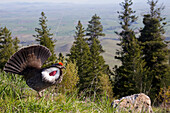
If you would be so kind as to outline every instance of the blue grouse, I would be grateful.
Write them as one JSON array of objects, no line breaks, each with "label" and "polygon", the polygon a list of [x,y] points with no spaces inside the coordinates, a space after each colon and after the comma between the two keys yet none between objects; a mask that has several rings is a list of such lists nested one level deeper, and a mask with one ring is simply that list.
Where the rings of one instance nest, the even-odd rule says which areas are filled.
[{"label": "blue grouse", "polygon": [[34,46],[29,46],[21,49],[13,55],[12,56],[5,65],[4,70],[6,72],[10,72],[16,74],[23,75],[23,77],[26,81],[26,84],[33,89],[37,91],[38,95],[41,97],[41,91],[44,90],[44,89],[57,84],[61,82],[62,80],[62,70],[64,67],[62,63],[57,63],[52,65],[48,67],[43,68],[41,67],[46,60],[51,56],[51,53],[49,49],[43,46],[39,45],[32,45]]}]

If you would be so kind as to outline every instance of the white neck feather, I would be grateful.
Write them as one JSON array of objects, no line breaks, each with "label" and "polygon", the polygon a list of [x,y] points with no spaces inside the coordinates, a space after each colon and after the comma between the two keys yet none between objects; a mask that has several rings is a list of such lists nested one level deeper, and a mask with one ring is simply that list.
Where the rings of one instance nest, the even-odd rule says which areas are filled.
[{"label": "white neck feather", "polygon": [[[42,79],[45,81],[55,84],[56,80],[59,78],[60,74],[60,69],[55,67],[51,67],[51,68],[46,69],[41,72],[42,76]],[[53,76],[48,75],[52,72],[54,71],[57,71],[55,75]]]}]

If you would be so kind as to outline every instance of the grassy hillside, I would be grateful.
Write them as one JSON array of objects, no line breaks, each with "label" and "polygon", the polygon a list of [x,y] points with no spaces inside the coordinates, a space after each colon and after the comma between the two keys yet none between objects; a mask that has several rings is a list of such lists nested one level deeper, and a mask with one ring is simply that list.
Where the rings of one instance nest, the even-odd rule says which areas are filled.
[{"label": "grassy hillside", "polygon": [[55,92],[49,89],[47,89],[49,90],[44,92],[45,97],[39,98],[36,93],[36,92],[29,88],[23,80],[18,76],[13,76],[8,74],[0,73],[0,112],[3,113],[7,112],[12,113],[12,112],[23,113],[31,113],[35,112],[37,113],[41,112],[46,113],[50,112],[51,113],[62,112],[60,113],[71,112],[75,112],[73,113],[80,112],[84,113],[87,112],[113,112],[113,110],[110,106],[110,102],[107,100],[103,99],[103,102],[99,103],[90,102],[88,99],[85,103],[85,101],[82,101],[81,97],[77,97],[76,93],[72,95],[58,94],[54,95],[56,93]]},{"label": "grassy hillside", "polygon": [[[67,94],[56,93],[54,89],[54,86],[53,88],[49,88],[44,92],[44,96],[41,98],[38,97],[36,92],[28,87],[23,79],[19,75],[15,75],[7,74],[0,72],[0,112],[3,113],[10,113],[14,112],[21,113],[48,113],[95,113],[111,113],[115,112],[116,113],[116,109],[115,109],[111,107],[111,102],[114,100],[107,100],[109,99],[105,97],[98,99],[100,100],[92,101],[87,98],[85,99],[84,100],[83,96],[78,96],[75,90],[75,94]],[[154,108],[154,112],[157,113],[164,113],[161,108]],[[126,112],[121,112],[124,113]]]}]

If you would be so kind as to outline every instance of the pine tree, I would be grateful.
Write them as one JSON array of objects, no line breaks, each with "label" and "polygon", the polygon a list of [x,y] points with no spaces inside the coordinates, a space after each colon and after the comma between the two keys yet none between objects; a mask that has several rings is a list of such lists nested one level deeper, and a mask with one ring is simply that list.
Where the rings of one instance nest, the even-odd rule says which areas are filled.
[{"label": "pine tree", "polygon": [[163,21],[166,19],[161,17],[161,12],[163,9],[163,7],[156,8],[157,2],[159,1],[149,0],[148,3],[150,6],[150,13],[144,15],[143,21],[144,27],[141,31],[141,35],[139,38],[139,42],[140,40],[142,47],[143,45],[143,52],[144,58],[142,58],[146,61],[146,65],[149,69],[149,77],[151,78],[147,79],[151,82],[152,86],[149,95],[150,96],[152,101],[156,98],[162,86],[162,80],[166,77],[168,70],[166,63],[167,61],[167,48],[166,50],[167,44],[164,42],[163,35],[165,33],[164,26],[166,23]]},{"label": "pine tree", "polygon": [[18,46],[19,41],[18,38],[12,39],[11,33],[6,27],[4,28],[0,28],[0,69],[1,69],[3,68],[5,64],[11,56],[12,55],[17,51],[19,47]]},{"label": "pine tree", "polygon": [[[144,81],[147,79],[147,68],[144,68],[145,64],[145,60],[141,60],[142,55],[141,48],[137,39],[136,38],[135,34],[131,27],[133,23],[137,20],[137,17],[133,14],[136,12],[132,10],[131,5],[133,4],[132,0],[126,0],[120,4],[123,9],[124,10],[120,12],[118,11],[120,22],[120,24],[123,30],[120,33],[116,32],[117,36],[118,34],[120,38],[120,43],[117,44],[120,46],[121,46],[121,50],[117,50],[115,58],[121,61],[122,63],[123,64],[119,67],[115,66],[115,78],[114,89],[113,89],[115,96],[119,98],[123,96],[125,96],[136,93],[143,92],[145,91],[147,86],[146,86]],[[142,81],[137,81],[140,79]]]},{"label": "pine tree", "polygon": [[[98,39],[99,37],[104,36],[106,35],[103,33],[103,26],[101,24],[100,18],[101,20],[101,18],[95,14],[96,15],[92,16],[92,18],[89,22],[86,32],[86,36],[89,36],[88,42],[90,46],[91,46],[93,42],[92,42],[94,38]],[[96,43],[99,45],[101,53],[102,52],[104,52],[104,50],[103,50],[99,40],[96,40]]]},{"label": "pine tree", "polygon": [[69,59],[70,60],[73,62],[76,62],[76,64],[78,68],[78,73],[80,81],[79,82],[79,89],[80,91],[78,92],[81,92],[88,88],[89,84],[88,76],[89,70],[91,70],[89,65],[90,61],[89,57],[90,55],[90,49],[87,43],[86,42],[84,31],[85,33],[85,31],[80,21],[79,20],[77,27],[76,25],[75,40],[70,50]]},{"label": "pine tree", "polygon": [[[132,39],[130,36],[133,36],[134,34],[133,30],[130,28],[135,21],[136,23],[136,21],[138,17],[137,17],[134,15],[136,11],[133,11],[131,7],[132,4],[133,6],[133,4],[132,0],[123,0],[125,1],[120,4],[123,9],[123,11],[119,12],[118,10],[119,17],[118,17],[120,21],[121,28],[123,29],[120,33],[116,32],[115,33],[121,37],[120,40],[121,41],[120,44],[117,45],[122,46],[122,51],[118,51],[117,53],[118,55],[126,53],[129,46],[129,44]],[[120,58],[118,57],[116,57],[116,58],[121,60],[121,56]]]},{"label": "pine tree", "polygon": [[105,34],[103,32],[103,27],[100,21],[101,18],[95,14],[89,22],[88,27],[86,31],[86,36],[89,36],[88,41],[88,42],[90,49],[91,54],[90,57],[90,64],[91,70],[88,77],[89,77],[90,88],[88,90],[89,96],[94,96],[95,98],[96,94],[101,96],[102,88],[98,87],[100,86],[102,82],[100,82],[100,76],[104,75],[102,74],[107,74],[109,71],[108,65],[106,65],[103,56],[100,54],[104,51],[101,44],[99,39],[101,36],[105,36]]},{"label": "pine tree", "polygon": [[132,34],[129,36],[131,39],[131,40],[128,45],[130,47],[126,48],[126,53],[120,55],[122,55],[121,59],[122,63],[122,64],[120,67],[116,68],[115,73],[115,77],[114,92],[115,96],[120,97],[130,95],[136,93],[141,93],[139,92],[147,93],[148,89],[150,88],[151,84],[146,84],[146,81],[148,78],[147,74],[148,70],[149,69],[145,68],[145,61],[141,59],[142,57],[142,55],[141,48],[137,39],[136,39],[134,34]]},{"label": "pine tree", "polygon": [[75,40],[70,50],[69,60],[70,59],[72,61],[76,60],[76,62],[81,59],[80,56],[81,58],[81,53],[83,53],[82,47],[83,47],[85,43],[86,43],[84,38],[85,36],[84,31],[85,33],[85,31],[80,21],[78,21],[78,25],[76,26],[75,37],[74,35]]},{"label": "pine tree", "polygon": [[90,65],[92,68],[90,73],[89,80],[91,80],[90,93],[91,94],[95,93],[100,94],[102,90],[102,88],[101,90],[98,86],[100,85],[100,80],[99,78],[103,73],[106,69],[105,64],[105,62],[103,56],[100,55],[100,48],[98,44],[97,44],[99,40],[96,38],[91,39],[93,40],[92,43],[90,50],[91,54],[90,58],[91,60],[89,61],[91,61]]},{"label": "pine tree", "polygon": [[55,48],[55,44],[56,40],[54,40],[52,36],[54,35],[51,33],[50,34],[50,29],[47,28],[47,16],[46,18],[44,11],[43,13],[42,11],[41,16],[39,19],[39,26],[40,24],[41,28],[35,28],[35,31],[38,33],[35,35],[33,35],[36,39],[37,42],[39,42],[39,44],[45,46],[50,50],[52,54],[51,56],[46,63],[46,65],[51,65],[51,63],[55,63],[56,59]]}]

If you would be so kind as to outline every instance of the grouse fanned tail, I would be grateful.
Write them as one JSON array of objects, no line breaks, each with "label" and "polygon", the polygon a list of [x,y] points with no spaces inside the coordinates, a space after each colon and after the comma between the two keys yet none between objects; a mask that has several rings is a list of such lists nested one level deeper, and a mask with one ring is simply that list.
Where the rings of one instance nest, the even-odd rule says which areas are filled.
[{"label": "grouse fanned tail", "polygon": [[24,72],[24,71],[27,72],[26,70],[29,68],[30,69],[40,69],[43,64],[51,55],[51,53],[49,49],[44,46],[38,45],[34,45],[32,46],[26,47],[21,49],[17,52],[9,59],[4,68],[4,71],[14,73],[16,74],[25,75]]}]

